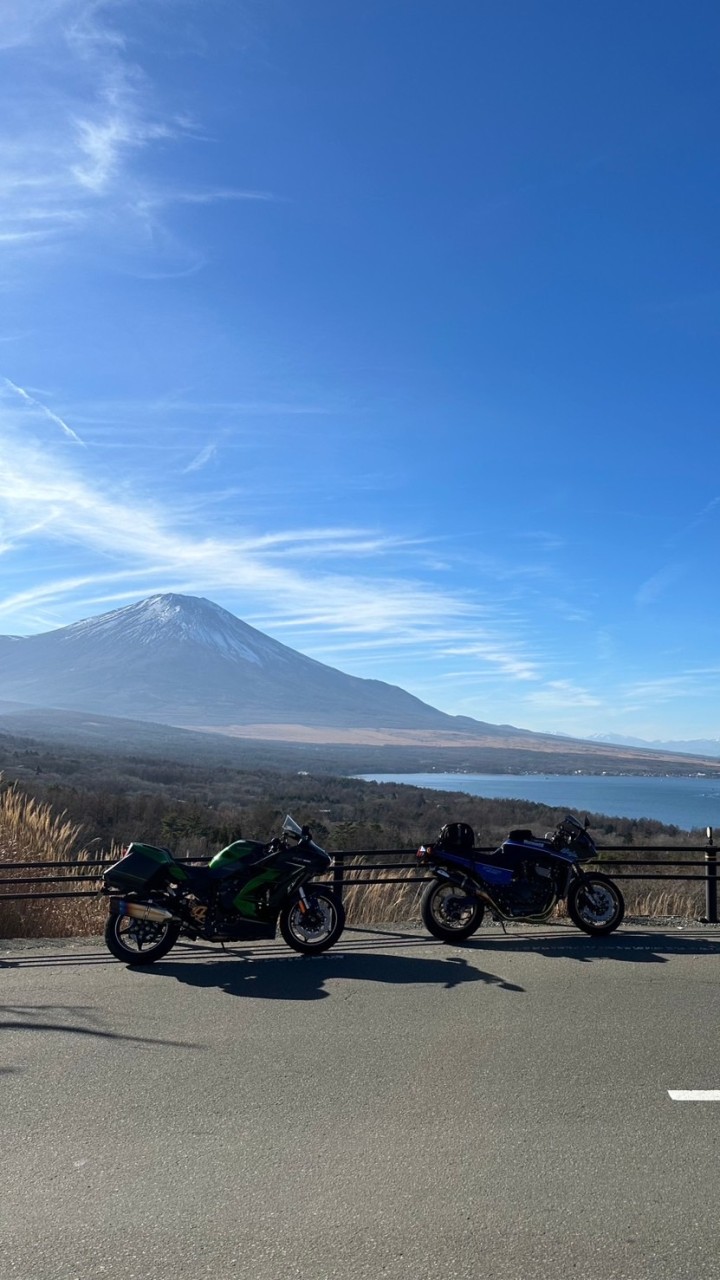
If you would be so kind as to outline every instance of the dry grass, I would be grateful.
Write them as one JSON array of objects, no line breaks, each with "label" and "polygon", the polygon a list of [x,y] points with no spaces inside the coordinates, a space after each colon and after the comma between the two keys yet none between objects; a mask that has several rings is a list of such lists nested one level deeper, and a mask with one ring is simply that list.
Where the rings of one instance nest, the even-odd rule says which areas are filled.
[{"label": "dry grass", "polygon": [[[86,862],[92,855],[82,844],[82,827],[67,820],[65,814],[55,815],[50,805],[30,798],[12,785],[0,791],[0,863],[59,863],[70,861],[76,864],[59,872],[71,882],[87,871]],[[4,875],[0,879],[0,937],[62,937],[94,934],[102,931],[106,908],[98,898],[92,898],[22,901],[11,902],[3,900],[4,895],[14,892],[63,892],[63,884],[33,885],[9,885],[3,890]],[[52,876],[53,870],[38,867],[37,876]],[[93,888],[91,882],[82,882],[77,888]],[[17,873],[33,875],[32,871]]]},{"label": "dry grass", "polygon": [[[656,882],[625,880],[618,882],[625,899],[627,918],[660,919],[670,917],[693,920],[701,918],[705,911],[705,895],[704,884],[691,885],[683,882]],[[419,904],[427,883],[408,883],[383,885],[363,885],[347,891],[345,897],[349,923],[356,925],[368,924],[416,922],[420,919]],[[566,907],[561,902],[553,916],[558,919],[567,919]],[[667,871],[681,873],[682,867],[667,867]],[[410,868],[406,876],[417,875],[416,868]],[[699,872],[694,869],[689,873],[695,875]]]},{"label": "dry grass", "polygon": [[[348,921],[352,925],[387,923],[400,923],[420,920],[420,900],[427,883],[410,883],[382,884],[365,884],[345,890],[344,898]],[[413,867],[406,872],[386,872],[381,874],[405,878],[418,875],[417,869]],[[350,861],[345,865],[352,866]]]},{"label": "dry grass", "polygon": [[633,917],[676,917],[684,919],[698,919],[705,915],[705,892],[704,885],[691,885],[675,882],[676,888],[663,888],[661,883],[646,885],[637,882],[625,881],[621,883],[626,902],[626,915]]}]

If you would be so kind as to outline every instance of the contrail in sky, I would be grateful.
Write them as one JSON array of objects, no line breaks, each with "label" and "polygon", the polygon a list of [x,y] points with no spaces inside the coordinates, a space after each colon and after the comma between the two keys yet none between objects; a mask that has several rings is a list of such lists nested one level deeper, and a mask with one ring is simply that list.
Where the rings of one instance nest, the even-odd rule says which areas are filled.
[{"label": "contrail in sky", "polygon": [[32,396],[24,389],[7,378],[3,377],[5,384],[27,403],[39,409],[44,415],[61,428],[64,433],[76,443],[85,446],[85,442],[81,438],[61,417],[53,412],[43,404]]},{"label": "contrail in sky", "polygon": [[190,463],[190,464],[182,470],[184,474],[199,470],[206,465],[217,452],[217,446],[212,443],[204,448]]}]

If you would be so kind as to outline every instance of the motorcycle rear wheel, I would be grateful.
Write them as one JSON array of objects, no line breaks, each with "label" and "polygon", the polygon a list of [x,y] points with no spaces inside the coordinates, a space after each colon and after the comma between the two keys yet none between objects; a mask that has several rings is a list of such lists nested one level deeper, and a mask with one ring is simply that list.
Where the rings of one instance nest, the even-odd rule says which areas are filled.
[{"label": "motorcycle rear wheel", "polygon": [[428,886],[421,901],[421,913],[424,925],[432,935],[440,940],[452,943],[462,941],[474,934],[481,925],[484,915],[484,905],[480,900],[470,898],[458,887],[442,881],[435,881]]},{"label": "motorcycle rear wheel", "polygon": [[329,891],[318,889],[307,895],[309,908],[306,912],[302,910],[299,898],[295,898],[286,903],[281,912],[278,923],[282,938],[291,949],[306,955],[318,954],[330,948],[341,937],[345,924],[345,910],[342,902]]},{"label": "motorcycle rear wheel", "polygon": [[605,936],[615,931],[623,921],[625,909],[624,899],[619,887],[608,877],[598,873],[589,873],[572,884],[568,894],[567,905],[568,914],[577,927],[591,936]]},{"label": "motorcycle rear wheel", "polygon": [[128,916],[110,914],[106,922],[104,936],[108,949],[117,959],[134,967],[153,963],[168,953],[176,942],[180,931],[180,923],[172,921],[166,921],[159,923],[138,920]]}]

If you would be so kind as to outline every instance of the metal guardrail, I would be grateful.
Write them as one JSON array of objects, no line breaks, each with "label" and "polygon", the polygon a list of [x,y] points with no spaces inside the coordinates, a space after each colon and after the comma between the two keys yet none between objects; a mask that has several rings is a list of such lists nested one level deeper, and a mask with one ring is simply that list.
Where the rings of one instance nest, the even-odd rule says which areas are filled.
[{"label": "metal guardrail", "polygon": [[[713,841],[712,829],[708,827],[708,842],[704,845],[664,846],[659,851],[665,854],[703,854],[701,861],[679,858],[623,858],[621,846],[597,845],[598,853],[614,855],[597,861],[605,868],[612,866],[613,879],[697,881],[705,884],[705,923],[718,924],[717,873],[717,847]],[[100,885],[102,871],[84,873],[91,867],[103,868],[112,865],[117,859],[107,857],[61,862],[0,862],[0,902],[9,901],[97,896],[98,889],[46,891],[37,888],[27,892],[6,893],[5,886],[93,883]],[[423,882],[431,878],[429,874],[390,876],[378,876],[377,872],[417,870],[416,849],[334,851],[335,864],[330,873],[336,890],[342,895],[344,891],[355,886]],[[643,867],[703,868],[703,874],[688,874],[684,871],[615,872],[617,866],[634,868]],[[177,859],[193,863],[203,863],[211,860],[210,855]],[[652,846],[633,846],[633,853],[650,853],[656,848]],[[477,853],[492,853],[497,846],[477,846]],[[61,875],[37,875],[38,871],[63,871]],[[404,859],[377,864],[374,859]],[[29,870],[37,874],[22,876],[15,873]]]}]

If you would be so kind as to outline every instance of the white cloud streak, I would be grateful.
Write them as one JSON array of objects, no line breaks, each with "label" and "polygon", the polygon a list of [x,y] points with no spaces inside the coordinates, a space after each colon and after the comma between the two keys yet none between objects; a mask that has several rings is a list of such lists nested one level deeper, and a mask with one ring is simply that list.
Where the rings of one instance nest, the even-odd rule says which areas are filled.
[{"label": "white cloud streak", "polygon": [[206,205],[222,202],[238,202],[251,201],[277,203],[279,198],[269,191],[217,188],[203,191],[188,191],[170,190],[140,200],[137,205],[138,209],[143,212],[148,212],[175,204]]},{"label": "white cloud streak", "polygon": [[186,474],[198,471],[205,467],[217,453],[217,444],[210,443],[194,457],[190,463],[183,469],[183,474]]},{"label": "white cloud streak", "polygon": [[59,427],[67,437],[77,444],[84,445],[84,441],[63,419],[34,397],[26,390],[6,377],[2,377],[5,385],[28,405],[36,409],[50,421]]}]

